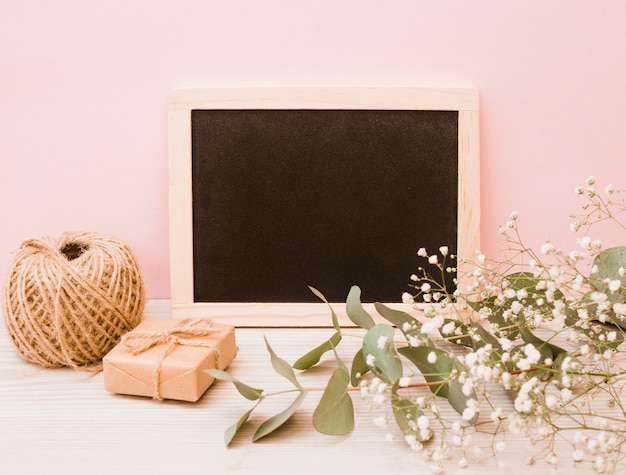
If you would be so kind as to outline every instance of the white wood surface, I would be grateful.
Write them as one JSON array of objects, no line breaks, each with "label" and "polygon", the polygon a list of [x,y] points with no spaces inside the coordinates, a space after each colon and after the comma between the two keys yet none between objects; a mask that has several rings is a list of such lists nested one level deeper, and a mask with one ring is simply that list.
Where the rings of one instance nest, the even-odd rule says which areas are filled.
[{"label": "white wood surface", "polygon": [[[480,174],[479,151],[479,100],[477,91],[465,89],[413,88],[215,88],[211,89],[182,89],[172,91],[169,101],[168,123],[169,131],[169,199],[172,312],[174,317],[209,316],[239,326],[321,326],[329,324],[324,303],[304,304],[214,303],[194,302],[193,275],[193,238],[191,164],[191,110],[198,109],[357,109],[450,110],[459,112],[458,216],[457,253],[460,261],[473,258],[475,250],[480,249]],[[460,289],[469,282],[461,268],[458,272]]]},{"label": "white wood surface", "polygon": [[[89,375],[68,369],[42,369],[24,362],[18,356],[2,323],[0,332],[0,474],[223,474],[227,473],[264,474],[338,473],[349,474],[430,474],[429,464],[422,455],[409,450],[393,422],[386,429],[373,425],[373,417],[381,413],[369,411],[355,392],[356,428],[350,436],[335,437],[320,435],[312,428],[311,415],[321,393],[311,393],[293,420],[279,433],[253,444],[249,439],[260,422],[287,407],[294,395],[262,405],[229,448],[223,445],[223,431],[253,405],[238,394],[229,382],[217,382],[197,403],[159,402],[151,399],[110,394],[104,390],[102,374]],[[237,330],[239,353],[229,368],[230,372],[245,382],[269,392],[289,388],[290,383],[272,371],[263,339],[264,334],[278,355],[290,362],[331,335],[332,329],[306,328],[242,328]],[[549,465],[540,461],[530,468],[524,461],[539,450],[522,439],[508,436],[506,452],[498,457],[504,469],[489,457],[489,448],[494,443],[488,435],[477,436],[478,444],[484,446],[482,461],[461,470],[456,465],[457,457],[446,462],[447,474],[550,473]],[[335,364],[329,355],[321,367],[298,376],[305,387],[324,386]],[[169,301],[148,303],[145,316],[169,317]],[[346,337],[340,347],[340,354],[347,362],[357,349],[359,339]],[[586,473],[575,469],[571,462],[565,461],[560,466],[564,473]],[[384,439],[388,431],[399,440],[391,444]]]}]

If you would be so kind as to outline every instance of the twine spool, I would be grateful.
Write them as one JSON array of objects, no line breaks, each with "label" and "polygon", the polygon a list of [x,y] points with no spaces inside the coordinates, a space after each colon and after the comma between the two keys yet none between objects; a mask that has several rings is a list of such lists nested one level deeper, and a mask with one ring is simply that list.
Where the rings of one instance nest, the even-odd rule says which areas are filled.
[{"label": "twine spool", "polygon": [[95,233],[68,232],[56,238],[47,237],[25,241],[15,254],[4,289],[2,301],[4,318],[10,335],[20,355],[27,361],[46,368],[67,366],[86,371],[100,371],[101,360],[120,340],[122,336],[137,326],[141,319],[145,301],[143,281],[137,260],[130,248],[117,239]]}]

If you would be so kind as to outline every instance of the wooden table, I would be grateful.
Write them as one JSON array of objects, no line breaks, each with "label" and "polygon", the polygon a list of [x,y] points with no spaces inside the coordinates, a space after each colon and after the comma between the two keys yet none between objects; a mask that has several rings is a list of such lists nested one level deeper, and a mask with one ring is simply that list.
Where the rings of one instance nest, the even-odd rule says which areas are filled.
[{"label": "wooden table", "polygon": [[[430,462],[409,448],[393,421],[385,428],[378,427],[372,420],[382,413],[370,410],[356,391],[353,396],[356,413],[356,428],[349,436],[324,436],[314,430],[310,418],[322,392],[311,393],[293,418],[281,431],[253,444],[249,439],[260,422],[282,410],[295,398],[293,394],[263,402],[229,448],[224,446],[223,432],[253,405],[239,395],[230,383],[222,381],[213,385],[196,404],[110,394],[104,390],[102,373],[93,375],[66,369],[43,369],[22,361],[13,347],[4,325],[0,325],[0,474],[217,474],[230,473],[263,474],[339,473],[350,474],[431,474]],[[228,370],[242,381],[269,392],[292,387],[290,383],[272,370],[263,337],[267,337],[277,354],[291,363],[305,352],[330,336],[333,329],[259,328],[242,328],[237,330],[239,353]],[[541,460],[531,467],[524,464],[528,457],[539,451],[521,438],[507,435],[507,449],[495,460],[490,457],[494,442],[488,434],[474,436],[477,444],[484,447],[480,460],[461,471],[457,465],[458,453],[445,463],[446,473],[485,474],[550,473],[550,466]],[[334,358],[330,354],[319,367],[298,376],[304,386],[323,388],[334,366]],[[347,363],[360,344],[359,338],[344,338],[339,353]],[[162,306],[148,305],[145,315],[166,317]],[[569,473],[584,473],[566,459],[559,467]],[[395,442],[385,440],[388,433],[393,435]],[[499,401],[512,407],[509,401]]]}]

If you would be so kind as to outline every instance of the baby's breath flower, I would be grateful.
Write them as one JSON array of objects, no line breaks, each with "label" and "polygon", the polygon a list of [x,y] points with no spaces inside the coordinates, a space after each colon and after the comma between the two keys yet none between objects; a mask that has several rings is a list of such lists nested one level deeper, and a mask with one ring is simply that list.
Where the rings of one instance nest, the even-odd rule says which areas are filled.
[{"label": "baby's breath flower", "polygon": [[426,258],[428,255],[426,249],[424,247],[420,247],[417,253],[418,256]]},{"label": "baby's breath flower", "polygon": [[433,265],[439,264],[438,263],[438,258],[436,254],[434,254],[428,257],[428,262]]},{"label": "baby's breath flower", "polygon": [[554,252],[555,248],[553,244],[551,242],[547,241],[543,243],[540,249],[542,254],[549,254],[553,252]]},{"label": "baby's breath flower", "polygon": [[447,256],[449,251],[448,246],[442,246],[439,248],[439,252],[440,252],[442,256]]},{"label": "baby's breath flower", "polygon": [[385,349],[388,345],[389,344],[389,340],[387,336],[383,335],[382,335],[378,338],[377,343],[377,347],[380,349]]}]

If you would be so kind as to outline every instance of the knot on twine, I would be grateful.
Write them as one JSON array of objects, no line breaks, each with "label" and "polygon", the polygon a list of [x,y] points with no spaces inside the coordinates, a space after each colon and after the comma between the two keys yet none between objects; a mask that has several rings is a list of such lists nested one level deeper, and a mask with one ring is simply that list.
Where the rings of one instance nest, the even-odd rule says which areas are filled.
[{"label": "knot on twine", "polygon": [[195,319],[188,318],[180,320],[178,325],[160,330],[150,330],[134,331],[123,336],[122,341],[129,353],[137,355],[155,346],[166,345],[155,366],[153,373],[153,386],[154,390],[153,399],[162,400],[160,392],[160,378],[162,365],[169,352],[177,345],[187,346],[206,347],[212,349],[215,355],[215,367],[221,369],[221,356],[216,346],[205,338],[210,334],[223,332],[213,327],[213,322],[209,319]]},{"label": "knot on twine", "polygon": [[143,281],[137,259],[129,247],[115,238],[87,232],[69,232],[57,237],[26,240],[16,252],[10,266],[2,297],[3,314],[10,335],[19,353],[25,360],[43,367],[58,367],[67,366],[80,370],[96,372],[102,369],[101,360],[120,340],[122,336],[137,326],[141,319],[145,302]]}]

